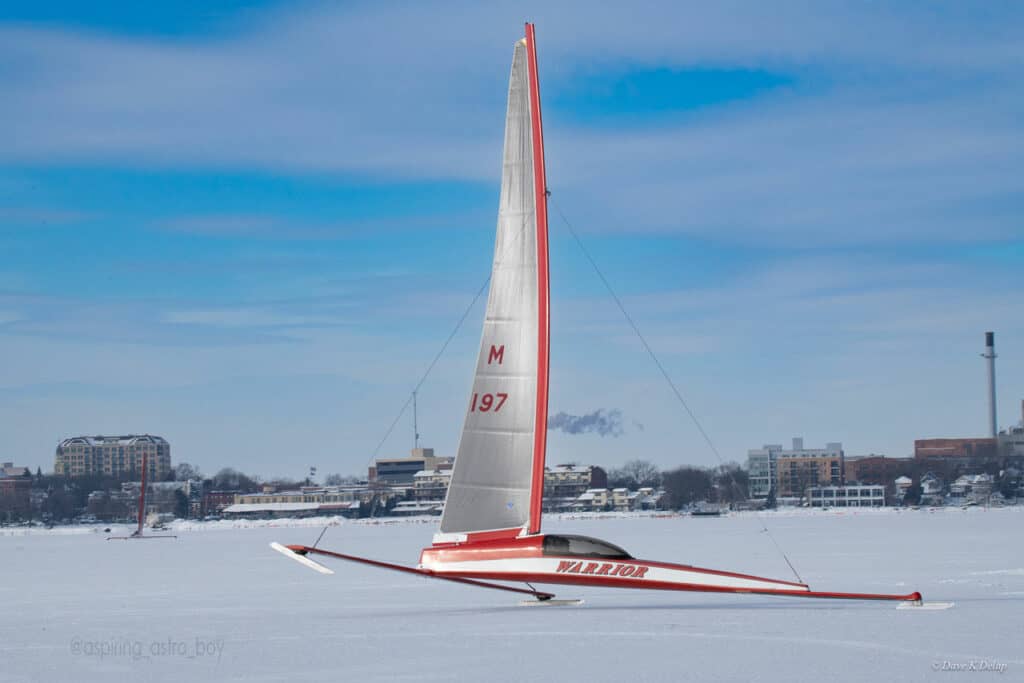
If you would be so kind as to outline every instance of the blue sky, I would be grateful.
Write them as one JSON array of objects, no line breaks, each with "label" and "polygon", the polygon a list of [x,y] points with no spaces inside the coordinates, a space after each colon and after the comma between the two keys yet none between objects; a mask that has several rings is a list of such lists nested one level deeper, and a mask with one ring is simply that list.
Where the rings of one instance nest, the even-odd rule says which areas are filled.
[{"label": "blue sky", "polygon": [[[210,472],[229,464],[264,476],[362,471],[406,397],[488,274],[493,241],[508,67],[524,18],[537,23],[552,202],[571,220],[726,458],[742,460],[749,448],[803,434],[809,444],[843,441],[849,453],[909,454],[915,437],[983,435],[986,422],[981,334],[997,331],[1001,425],[1017,421],[1024,390],[1024,276],[1024,46],[1020,5],[939,3],[631,3],[628,8],[575,3],[393,5],[360,3],[96,3],[5,3],[0,12],[0,324],[0,459],[49,468],[59,439],[80,433],[155,432],[171,440],[173,456]],[[626,432],[618,437],[552,434],[549,459],[615,465],[640,456],[664,465],[717,462],[680,409],[557,216],[552,212],[553,352],[552,413],[621,409]],[[420,393],[420,432],[442,454],[454,454],[483,314],[478,304]],[[411,421],[404,418],[381,452],[396,455],[411,447]]]}]

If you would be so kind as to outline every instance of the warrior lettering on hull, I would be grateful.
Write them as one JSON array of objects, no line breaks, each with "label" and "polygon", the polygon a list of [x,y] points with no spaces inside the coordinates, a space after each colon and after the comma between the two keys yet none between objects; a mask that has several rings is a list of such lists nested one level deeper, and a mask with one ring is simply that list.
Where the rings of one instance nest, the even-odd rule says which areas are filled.
[{"label": "warrior lettering on hull", "polygon": [[627,564],[602,563],[561,560],[556,569],[556,573],[585,574],[604,576],[617,576],[633,578],[644,578],[650,567]]}]

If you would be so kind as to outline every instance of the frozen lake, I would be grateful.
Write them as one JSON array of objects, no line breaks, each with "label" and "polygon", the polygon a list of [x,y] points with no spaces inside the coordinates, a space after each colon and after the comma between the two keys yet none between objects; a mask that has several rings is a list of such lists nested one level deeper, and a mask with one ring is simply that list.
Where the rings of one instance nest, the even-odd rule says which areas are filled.
[{"label": "frozen lake", "polygon": [[[117,680],[132,675],[144,680],[552,680],[839,681],[948,679],[952,667],[1005,667],[1001,680],[1024,680],[1024,549],[1020,540],[1024,509],[774,514],[766,517],[770,530],[812,588],[823,591],[922,592],[926,600],[956,601],[948,611],[896,610],[894,604],[684,593],[553,587],[558,596],[585,598],[579,607],[522,608],[516,596],[329,560],[335,576],[316,574],[270,550],[269,541],[312,544],[320,528],[211,528],[178,530],[178,540],[107,542],[103,533],[0,535],[0,680]],[[545,522],[545,531],[591,535],[622,545],[635,556],[788,579],[793,577],[753,515],[722,518],[555,519]],[[323,547],[413,565],[434,531],[434,524],[410,522],[383,525],[347,522],[326,531]],[[1000,677],[992,671],[974,676]]]}]

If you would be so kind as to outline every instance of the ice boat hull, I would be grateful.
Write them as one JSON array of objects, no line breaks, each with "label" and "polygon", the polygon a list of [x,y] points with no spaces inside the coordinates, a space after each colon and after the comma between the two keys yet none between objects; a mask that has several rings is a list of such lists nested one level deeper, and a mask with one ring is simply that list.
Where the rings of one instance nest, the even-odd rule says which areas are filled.
[{"label": "ice boat hull", "polygon": [[573,536],[534,535],[514,539],[462,544],[437,544],[422,551],[419,567],[436,575],[482,580],[657,590],[757,594],[802,597],[920,602],[921,594],[874,594],[812,591],[807,584],[679,564],[636,559],[615,546],[596,539]]}]

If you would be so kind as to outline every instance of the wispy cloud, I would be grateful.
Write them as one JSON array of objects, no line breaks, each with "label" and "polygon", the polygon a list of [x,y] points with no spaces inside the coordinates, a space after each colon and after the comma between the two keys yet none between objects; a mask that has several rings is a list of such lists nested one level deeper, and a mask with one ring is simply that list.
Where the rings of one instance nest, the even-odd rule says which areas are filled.
[{"label": "wispy cloud", "polygon": [[[1014,234],[1023,199],[1024,90],[1021,78],[1024,48],[1010,28],[1024,19],[1012,4],[992,13],[970,12],[953,3],[938,11],[830,3],[757,8],[746,3],[684,6],[650,3],[614,8],[571,4],[537,9],[547,90],[571,90],[576,74],[653,67],[767,68],[811,81],[810,89],[789,89],[752,109],[741,102],[669,127],[616,126],[613,130],[579,130],[556,110],[550,111],[549,155],[551,187],[590,230],[691,233],[726,240],[774,244],[859,244],[909,240],[926,233],[932,240],[1005,239]],[[521,11],[458,3],[438,13],[436,8],[326,5],[302,14],[278,9],[234,35],[185,41],[126,38],[21,26],[0,28],[0,54],[25,68],[6,80],[0,159],[35,162],[56,160],[369,173],[384,177],[493,179],[498,169],[505,69]],[[178,229],[215,233],[278,234],[273,220],[251,218],[178,222]]]},{"label": "wispy cloud", "polygon": [[408,216],[370,217],[359,219],[337,220],[315,220],[307,218],[296,218],[284,215],[254,214],[211,214],[183,215],[155,221],[154,226],[159,229],[179,233],[212,237],[269,239],[287,241],[318,241],[351,239],[368,235],[379,236],[383,234],[439,229],[453,231],[469,222],[480,222],[481,216],[454,211],[436,215],[423,214]]},{"label": "wispy cloud", "polygon": [[181,325],[194,325],[233,328],[255,327],[260,328],[330,327],[344,325],[343,321],[329,316],[287,314],[259,308],[235,308],[237,309],[203,310],[181,310],[164,313],[161,318],[164,322]]}]

